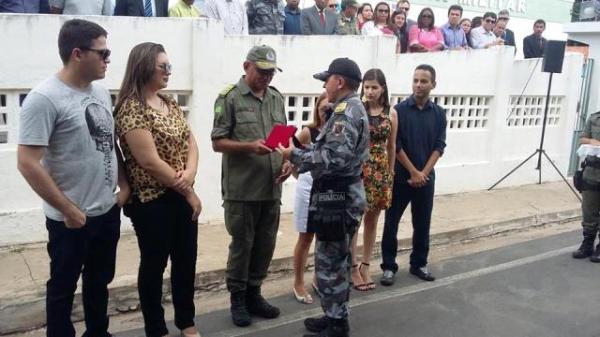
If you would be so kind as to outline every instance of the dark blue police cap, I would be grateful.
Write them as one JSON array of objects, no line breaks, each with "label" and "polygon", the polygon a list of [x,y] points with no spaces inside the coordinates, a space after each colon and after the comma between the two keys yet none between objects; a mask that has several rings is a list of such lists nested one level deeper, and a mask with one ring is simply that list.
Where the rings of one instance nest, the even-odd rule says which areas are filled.
[{"label": "dark blue police cap", "polygon": [[361,82],[362,78],[361,72],[357,64],[352,60],[348,58],[337,58],[332,61],[327,71],[321,72],[313,75],[314,78],[322,81],[326,81],[330,75],[339,75]]}]

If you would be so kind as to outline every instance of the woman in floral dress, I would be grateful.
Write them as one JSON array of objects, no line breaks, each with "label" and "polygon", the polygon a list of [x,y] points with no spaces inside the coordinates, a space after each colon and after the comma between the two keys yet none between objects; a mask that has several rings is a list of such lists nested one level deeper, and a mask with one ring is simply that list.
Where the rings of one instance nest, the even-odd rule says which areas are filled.
[{"label": "woman in floral dress", "polygon": [[[377,223],[381,211],[390,207],[391,203],[395,158],[395,143],[397,128],[397,117],[390,105],[387,84],[383,72],[379,69],[370,69],[364,75],[361,95],[363,99],[369,120],[370,142],[370,155],[363,167],[363,179],[368,205],[364,217],[362,262],[357,263],[356,254],[353,254],[353,271],[352,275],[354,288],[361,291],[366,291],[376,288],[372,280],[369,269],[376,236]],[[357,234],[353,241],[353,252],[356,252]]]}]

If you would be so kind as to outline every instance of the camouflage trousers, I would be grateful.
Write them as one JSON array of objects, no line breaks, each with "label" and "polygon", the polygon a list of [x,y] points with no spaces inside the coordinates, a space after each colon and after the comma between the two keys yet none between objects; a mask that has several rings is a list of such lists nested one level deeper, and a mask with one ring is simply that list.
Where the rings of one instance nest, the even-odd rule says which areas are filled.
[{"label": "camouflage trousers", "polygon": [[347,318],[349,311],[350,279],[351,255],[351,247],[352,235],[347,233],[344,241],[316,241],[315,260],[315,269],[317,286],[319,290],[321,299],[321,305],[325,315],[331,318],[338,319]]}]

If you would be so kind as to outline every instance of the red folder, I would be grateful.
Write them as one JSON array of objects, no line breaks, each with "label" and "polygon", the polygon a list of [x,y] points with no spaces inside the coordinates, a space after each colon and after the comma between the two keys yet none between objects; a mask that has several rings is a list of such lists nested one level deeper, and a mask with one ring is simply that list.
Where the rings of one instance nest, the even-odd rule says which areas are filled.
[{"label": "red folder", "polygon": [[297,129],[295,126],[289,126],[283,125],[277,124],[279,125],[274,125],[268,137],[267,137],[265,145],[272,149],[277,148],[279,144],[285,147],[289,147],[289,141],[290,137],[294,136]]}]

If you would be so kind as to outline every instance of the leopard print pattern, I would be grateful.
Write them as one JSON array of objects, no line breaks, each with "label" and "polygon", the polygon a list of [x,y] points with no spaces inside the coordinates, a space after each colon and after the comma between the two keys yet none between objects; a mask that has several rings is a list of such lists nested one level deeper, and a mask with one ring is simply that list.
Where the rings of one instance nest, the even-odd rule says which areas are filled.
[{"label": "leopard print pattern", "polygon": [[141,202],[147,202],[157,198],[167,191],[167,187],[161,184],[137,163],[126,140],[125,135],[132,130],[141,129],[149,131],[153,137],[156,149],[160,158],[176,171],[185,170],[187,162],[190,130],[182,110],[171,96],[159,95],[167,104],[169,113],[165,115],[148,106],[144,106],[140,101],[132,98],[127,98],[116,113],[115,118],[116,130],[124,157],[126,171],[134,196],[138,197]]}]

